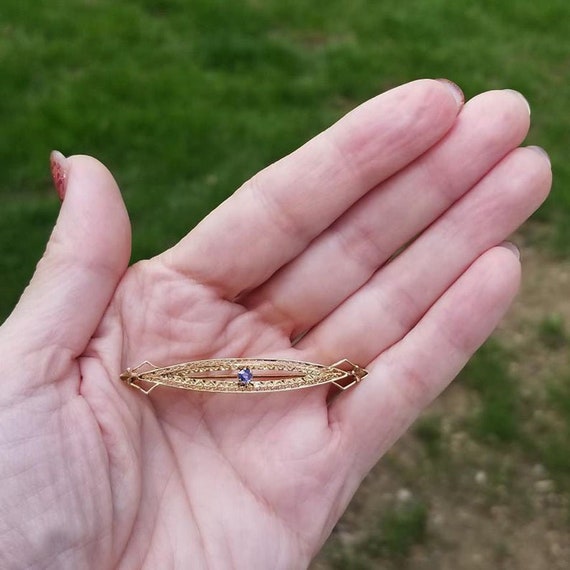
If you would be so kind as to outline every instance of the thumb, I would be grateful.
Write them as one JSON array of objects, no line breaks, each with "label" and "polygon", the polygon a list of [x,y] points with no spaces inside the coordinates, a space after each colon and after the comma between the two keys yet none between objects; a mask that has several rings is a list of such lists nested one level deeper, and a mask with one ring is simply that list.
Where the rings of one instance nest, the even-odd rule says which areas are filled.
[{"label": "thumb", "polygon": [[73,358],[82,353],[98,325],[119,281],[127,268],[130,256],[130,223],[118,186],[110,173],[99,161],[87,156],[66,157],[55,151],[51,158],[53,175],[57,190],[63,200],[60,213],[44,254],[38,265],[31,281],[13,312],[2,328],[21,353],[51,350],[63,351]]}]

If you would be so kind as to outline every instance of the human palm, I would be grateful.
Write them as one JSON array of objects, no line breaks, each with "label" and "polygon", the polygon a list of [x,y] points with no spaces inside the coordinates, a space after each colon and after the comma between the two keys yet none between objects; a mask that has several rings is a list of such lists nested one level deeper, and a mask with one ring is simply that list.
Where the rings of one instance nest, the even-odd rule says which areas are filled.
[{"label": "human palm", "polygon": [[[496,325],[518,289],[519,262],[509,247],[496,247],[537,208],[550,189],[549,163],[536,149],[518,149],[530,122],[523,98],[501,90],[480,95],[463,107],[445,82],[421,81],[402,86],[366,103],[299,150],[255,176],[171,250],[127,269],[131,229],[117,188],[110,174],[92,158],[74,156],[66,161],[67,190],[58,223],[30,286],[0,332],[4,387],[0,397],[0,443],[4,451],[0,472],[0,560],[3,568],[303,568],[315,555],[368,470],[449,382]],[[289,358],[330,364],[345,357],[369,369],[369,377],[332,400],[326,386],[273,394],[206,394],[159,387],[147,396],[119,381],[120,372],[147,359],[158,365],[215,357],[241,356]]]}]

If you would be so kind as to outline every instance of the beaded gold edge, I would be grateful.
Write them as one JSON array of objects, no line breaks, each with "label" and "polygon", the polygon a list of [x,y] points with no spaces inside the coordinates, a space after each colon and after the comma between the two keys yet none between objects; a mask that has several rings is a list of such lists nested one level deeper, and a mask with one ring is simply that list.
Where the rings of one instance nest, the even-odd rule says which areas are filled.
[{"label": "beaded gold edge", "polygon": [[369,371],[345,359],[330,366],[292,360],[266,359],[232,358],[228,359],[212,359],[187,362],[164,367],[157,367],[146,361],[135,368],[128,368],[119,376],[124,383],[148,394],[159,385],[201,392],[230,393],[251,393],[289,391],[330,383],[342,390],[346,390],[366,377]]}]

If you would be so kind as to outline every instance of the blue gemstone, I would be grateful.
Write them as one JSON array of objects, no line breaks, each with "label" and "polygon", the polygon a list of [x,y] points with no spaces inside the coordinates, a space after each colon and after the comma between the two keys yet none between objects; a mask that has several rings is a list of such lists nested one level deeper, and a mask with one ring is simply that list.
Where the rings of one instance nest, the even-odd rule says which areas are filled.
[{"label": "blue gemstone", "polygon": [[253,378],[253,374],[249,368],[245,368],[240,370],[239,370],[237,374],[238,378],[238,381],[240,385],[245,386],[249,384]]}]

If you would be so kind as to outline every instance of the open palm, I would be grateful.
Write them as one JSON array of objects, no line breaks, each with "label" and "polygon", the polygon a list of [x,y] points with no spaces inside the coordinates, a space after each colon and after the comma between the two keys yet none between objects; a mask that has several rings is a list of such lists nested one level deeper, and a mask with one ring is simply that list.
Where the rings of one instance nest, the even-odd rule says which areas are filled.
[{"label": "open palm", "polygon": [[[535,149],[517,148],[528,131],[529,115],[523,98],[509,91],[483,93],[464,106],[446,82],[425,80],[407,84],[367,102],[294,153],[256,175],[171,250],[127,269],[131,232],[120,194],[110,174],[96,160],[78,156],[66,160],[67,189],[58,223],[30,286],[0,332],[3,378],[0,400],[0,565],[4,568],[303,568],[316,554],[368,470],[455,375],[497,324],[519,286],[519,261],[508,246],[496,247],[536,209],[548,193],[551,178],[548,160]],[[369,377],[327,405],[327,387],[272,394],[205,394],[160,387],[147,396],[118,381],[121,371],[147,359],[160,366],[203,358],[243,356],[289,358],[330,364],[345,357],[369,369]]]}]

